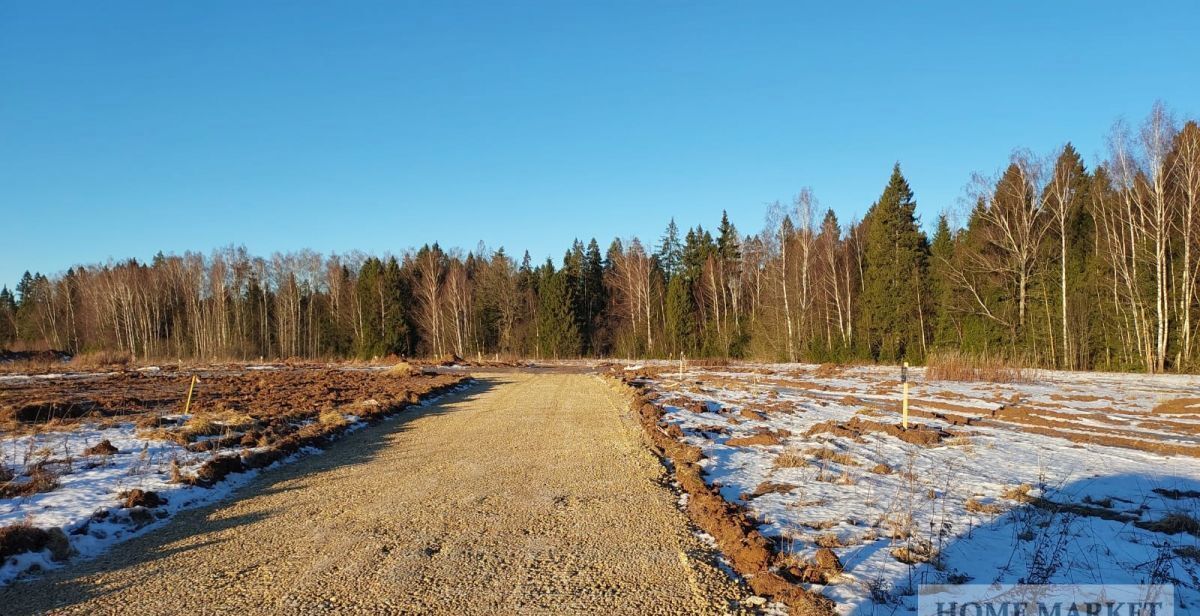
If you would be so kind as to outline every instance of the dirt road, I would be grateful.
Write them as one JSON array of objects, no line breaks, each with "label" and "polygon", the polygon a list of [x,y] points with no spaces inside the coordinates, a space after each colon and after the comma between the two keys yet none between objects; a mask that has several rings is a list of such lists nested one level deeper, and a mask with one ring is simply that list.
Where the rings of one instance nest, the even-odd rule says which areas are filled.
[{"label": "dirt road", "polygon": [[172,614],[443,613],[463,614],[591,613],[644,614],[724,613],[736,610],[743,592],[712,564],[712,553],[696,538],[662,482],[664,470],[642,444],[635,424],[627,417],[627,401],[594,375],[510,374],[482,378],[478,388],[431,407],[346,436],[324,453],[263,474],[228,503],[182,513],[161,529],[119,545],[99,559],[70,566],[0,592],[2,613]]}]

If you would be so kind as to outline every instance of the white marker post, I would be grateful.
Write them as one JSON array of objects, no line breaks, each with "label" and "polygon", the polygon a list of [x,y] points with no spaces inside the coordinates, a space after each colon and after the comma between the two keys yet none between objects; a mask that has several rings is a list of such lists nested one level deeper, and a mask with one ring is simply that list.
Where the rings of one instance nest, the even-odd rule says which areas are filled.
[{"label": "white marker post", "polygon": [[901,376],[903,396],[902,397],[902,424],[904,429],[908,430],[908,396],[909,392],[908,375],[908,369],[909,365],[907,361],[905,361],[902,366]]}]

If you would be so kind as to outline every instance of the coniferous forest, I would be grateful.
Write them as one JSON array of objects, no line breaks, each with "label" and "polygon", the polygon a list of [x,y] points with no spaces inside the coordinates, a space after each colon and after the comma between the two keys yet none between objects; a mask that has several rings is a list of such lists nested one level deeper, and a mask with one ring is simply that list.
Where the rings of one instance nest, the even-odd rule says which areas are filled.
[{"label": "coniferous forest", "polygon": [[200,358],[436,356],[486,357],[727,357],[777,361],[914,361],[943,349],[1063,369],[1197,371],[1200,355],[1200,128],[1195,121],[1179,122],[1159,103],[1141,123],[1113,125],[1104,161],[1089,166],[1070,143],[1045,156],[1018,149],[995,176],[977,175],[968,184],[964,206],[925,222],[916,215],[917,194],[898,165],[880,173],[880,196],[860,220],[840,220],[806,188],[788,202],[770,205],[761,231],[743,234],[725,218],[682,230],[673,219],[656,239],[574,240],[560,262],[537,263],[502,249],[447,250],[433,243],[397,256],[297,252],[258,258],[235,246],[206,254],[158,254],[152,261],[83,265],[52,276],[26,273],[15,290],[0,290],[0,346],[41,345],[74,353],[105,350],[126,352],[137,358]]}]

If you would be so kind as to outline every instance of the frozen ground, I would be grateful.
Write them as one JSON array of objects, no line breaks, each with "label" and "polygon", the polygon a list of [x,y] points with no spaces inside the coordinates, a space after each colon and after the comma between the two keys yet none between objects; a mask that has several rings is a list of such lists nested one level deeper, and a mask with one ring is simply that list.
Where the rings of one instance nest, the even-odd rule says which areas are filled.
[{"label": "frozen ground", "polygon": [[[212,487],[200,487],[172,481],[172,466],[176,466],[182,475],[192,475],[205,460],[224,455],[247,455],[260,451],[262,447],[218,446],[209,451],[193,452],[173,441],[148,438],[151,433],[137,428],[133,422],[102,425],[83,423],[64,429],[0,438],[0,467],[21,480],[39,468],[55,476],[58,486],[50,491],[13,498],[0,498],[0,528],[20,523],[44,529],[59,528],[66,533],[75,557],[91,557],[120,542],[160,524],[179,511],[222,499],[255,476],[261,468],[232,474]],[[0,564],[0,586],[7,584],[28,571],[58,567],[47,551],[17,555]],[[122,507],[120,495],[134,489],[153,491],[166,500],[164,505],[150,509]],[[87,449],[107,440],[118,452],[107,455],[86,453]],[[353,414],[342,415],[348,424],[344,432],[354,431],[368,425]],[[316,448],[308,447],[266,468],[292,461],[301,455],[321,452]],[[164,417],[184,422],[189,417],[178,415]],[[420,404],[424,406],[437,400],[431,397]]]},{"label": "frozen ground", "polygon": [[1022,384],[925,382],[923,369],[911,370],[912,431],[900,432],[898,368],[838,368],[790,365],[657,373],[652,386],[669,422],[680,427],[684,440],[703,449],[707,478],[727,499],[745,505],[765,533],[799,561],[809,559],[820,546],[833,548],[845,571],[816,590],[836,600],[842,614],[904,614],[915,609],[915,589],[921,583],[1005,582],[1102,584],[1174,582],[1180,611],[1200,610],[1200,377],[1057,373],[1041,373]]}]

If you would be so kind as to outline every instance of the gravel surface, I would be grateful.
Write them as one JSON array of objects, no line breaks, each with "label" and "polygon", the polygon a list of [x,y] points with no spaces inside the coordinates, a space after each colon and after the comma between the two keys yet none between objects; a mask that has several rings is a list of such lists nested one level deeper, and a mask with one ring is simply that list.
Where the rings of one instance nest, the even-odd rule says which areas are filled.
[{"label": "gravel surface", "polygon": [[547,613],[712,614],[737,612],[746,592],[713,565],[714,554],[694,534],[673,493],[662,485],[667,473],[644,446],[625,399],[596,375],[505,374],[481,377],[478,387],[432,406],[344,437],[325,452],[263,474],[240,491],[234,501],[182,513],[161,529],[119,545],[99,559],[77,563],[0,591],[0,611],[5,614],[54,613],[119,614],[261,614],[360,613],[532,614]]}]

